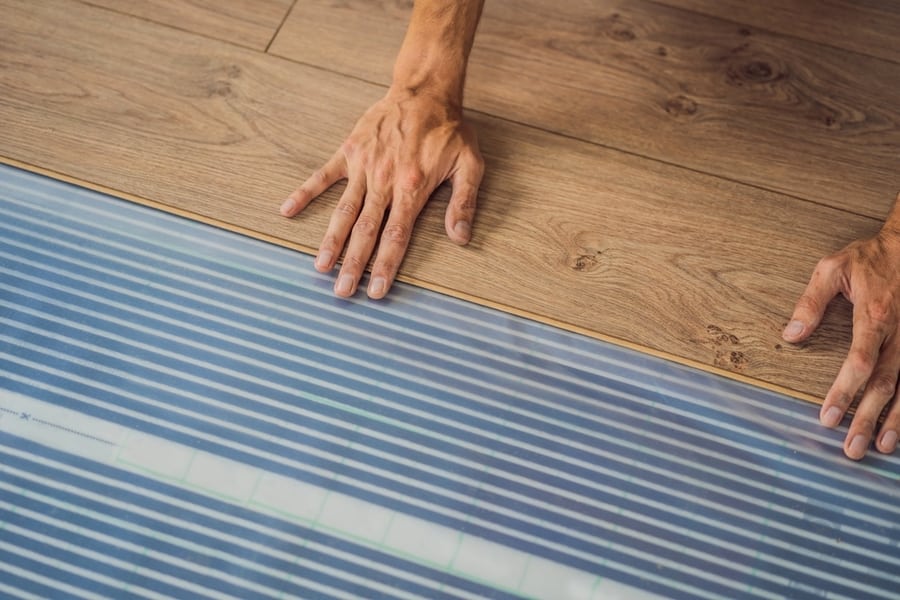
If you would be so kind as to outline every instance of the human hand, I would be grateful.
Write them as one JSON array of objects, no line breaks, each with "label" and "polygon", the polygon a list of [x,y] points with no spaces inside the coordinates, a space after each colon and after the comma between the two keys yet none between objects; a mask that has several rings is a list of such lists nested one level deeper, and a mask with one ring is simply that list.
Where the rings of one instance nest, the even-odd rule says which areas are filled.
[{"label": "human hand", "polygon": [[371,256],[375,253],[367,294],[373,300],[384,297],[393,283],[408,246],[415,221],[434,190],[444,181],[451,181],[452,192],[445,218],[446,233],[456,244],[466,244],[470,239],[477,195],[484,169],[474,129],[463,120],[461,107],[424,91],[392,88],[385,97],[371,107],[358,122],[348,138],[332,158],[287,198],[281,207],[281,215],[292,218],[340,179],[347,179],[347,186],[334,211],[315,260],[316,270],[329,273],[344,249],[342,265],[334,287],[335,294],[344,297],[353,296]]},{"label": "human hand", "polygon": [[798,301],[792,317],[782,336],[789,342],[799,342],[809,337],[820,323],[828,303],[840,292],[853,304],[853,330],[851,348],[821,407],[820,422],[828,428],[837,427],[854,399],[862,393],[843,446],[847,457],[858,461],[864,457],[872,439],[880,416],[885,412],[885,418],[878,432],[875,446],[881,453],[892,453],[896,447],[900,428],[900,404],[897,387],[900,370],[900,232],[890,218],[879,234],[872,238],[853,242],[842,250],[821,260],[817,266],[805,291]]}]

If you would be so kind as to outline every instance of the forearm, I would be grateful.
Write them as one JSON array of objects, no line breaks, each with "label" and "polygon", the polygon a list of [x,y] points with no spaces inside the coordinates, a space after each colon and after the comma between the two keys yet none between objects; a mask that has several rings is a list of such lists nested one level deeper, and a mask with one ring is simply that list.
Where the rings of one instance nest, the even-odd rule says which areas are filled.
[{"label": "forearm", "polygon": [[394,68],[393,88],[415,94],[421,92],[431,93],[456,106],[461,106],[467,63],[484,2],[484,0],[416,0],[412,13],[409,26]]}]

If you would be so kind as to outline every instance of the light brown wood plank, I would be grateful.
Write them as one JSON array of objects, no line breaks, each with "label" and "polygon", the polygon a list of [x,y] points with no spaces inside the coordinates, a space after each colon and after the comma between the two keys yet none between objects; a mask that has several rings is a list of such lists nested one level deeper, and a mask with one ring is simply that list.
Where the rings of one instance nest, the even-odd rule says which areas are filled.
[{"label": "light brown wood plank", "polygon": [[[877,221],[474,113],[488,167],[472,244],[460,248],[444,238],[442,217],[448,190],[441,189],[422,215],[401,273],[406,280],[633,346],[807,397],[822,395],[838,368],[850,337],[847,303],[839,303],[826,319],[822,332],[803,348],[783,347],[778,334],[818,257],[878,228]],[[359,113],[384,92],[379,86],[65,0],[32,3],[0,0],[5,19],[0,25],[0,156],[81,180],[131,198],[297,248],[316,247],[341,190],[334,190],[312,205],[303,217],[287,221],[276,214],[281,199],[334,151]]]},{"label": "light brown wood plank", "polygon": [[211,37],[255,49],[264,50],[272,39],[294,0],[86,0],[82,0],[87,3]]},{"label": "light brown wood plank", "polygon": [[835,46],[872,56],[900,62],[900,3],[895,0],[767,0],[759,2],[748,2],[744,0],[655,0],[661,3],[797,37],[818,43]]},{"label": "light brown wood plank", "polygon": [[[900,65],[640,0],[569,0],[558,4],[534,0],[495,0],[488,2],[471,58],[466,103],[471,108],[597,143],[879,218],[886,212],[900,186]],[[308,0],[294,10],[270,49],[277,54],[377,82],[389,83],[392,61],[408,17],[407,3],[348,0]],[[366,38],[359,52],[353,51],[358,38]]]}]

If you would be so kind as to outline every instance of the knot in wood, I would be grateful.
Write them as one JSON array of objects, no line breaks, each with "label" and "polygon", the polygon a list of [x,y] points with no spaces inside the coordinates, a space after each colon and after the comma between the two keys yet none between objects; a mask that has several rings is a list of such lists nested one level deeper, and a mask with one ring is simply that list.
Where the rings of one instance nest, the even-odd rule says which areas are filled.
[{"label": "knot in wood", "polygon": [[772,67],[767,63],[763,61],[753,61],[742,66],[742,71],[746,78],[755,81],[765,81],[771,79],[773,74]]},{"label": "knot in wood", "polygon": [[569,260],[569,266],[573,271],[586,273],[594,271],[600,267],[600,258],[603,253],[603,250],[588,250],[582,249],[582,253],[571,256]]},{"label": "knot in wood", "polygon": [[692,99],[683,95],[678,95],[668,99],[665,105],[666,112],[674,116],[691,116],[697,113],[698,107],[697,103]]},{"label": "knot in wood", "polygon": [[768,61],[762,60],[752,60],[754,61],[745,62],[729,67],[727,74],[729,82],[739,86],[745,83],[756,84],[765,84],[774,82],[783,79],[785,75],[781,70]]},{"label": "knot in wood", "polygon": [[636,37],[635,33],[631,29],[616,27],[611,32],[611,37],[616,40],[625,42],[629,41],[633,41]]},{"label": "knot in wood", "polygon": [[207,95],[211,98],[217,96],[224,97],[231,96],[233,92],[231,83],[228,81],[218,80],[210,83],[206,89]]}]

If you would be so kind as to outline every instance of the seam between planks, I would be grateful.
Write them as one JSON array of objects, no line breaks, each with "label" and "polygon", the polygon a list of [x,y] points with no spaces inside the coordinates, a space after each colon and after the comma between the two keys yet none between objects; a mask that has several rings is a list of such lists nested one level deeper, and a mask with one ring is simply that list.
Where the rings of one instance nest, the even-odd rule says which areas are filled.
[{"label": "seam between planks", "polygon": [[281,21],[269,40],[264,49],[263,53],[269,54],[270,49],[272,45],[279,35],[284,25],[290,17],[296,4],[298,0],[293,0],[293,1],[286,11]]}]

